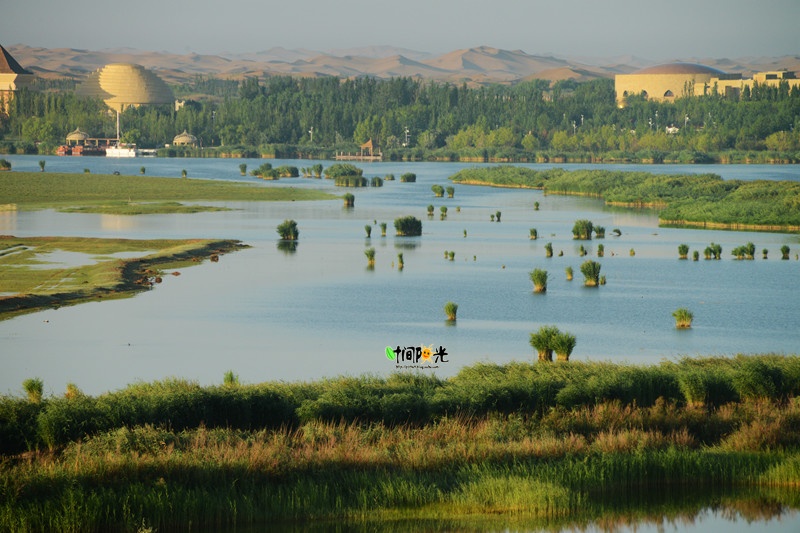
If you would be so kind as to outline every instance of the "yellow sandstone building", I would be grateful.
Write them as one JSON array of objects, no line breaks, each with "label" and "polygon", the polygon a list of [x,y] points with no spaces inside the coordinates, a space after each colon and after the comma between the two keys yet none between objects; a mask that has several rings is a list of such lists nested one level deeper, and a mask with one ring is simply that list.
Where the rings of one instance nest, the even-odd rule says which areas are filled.
[{"label": "yellow sandstone building", "polygon": [[615,76],[615,89],[618,106],[623,107],[628,96],[641,95],[650,100],[662,102],[671,102],[680,97],[689,96],[701,96],[715,93],[737,98],[746,87],[752,89],[755,84],[771,86],[776,86],[785,82],[789,88],[800,87],[800,81],[792,71],[773,71],[756,73],[751,79],[744,79],[741,74],[730,74],[714,68],[698,64],[688,63],[671,63],[642,69],[630,74]]},{"label": "yellow sandstone building", "polygon": [[23,68],[19,64],[8,52],[1,44],[0,46],[0,112],[8,112],[8,106],[15,92],[31,86],[35,77],[32,73]]}]

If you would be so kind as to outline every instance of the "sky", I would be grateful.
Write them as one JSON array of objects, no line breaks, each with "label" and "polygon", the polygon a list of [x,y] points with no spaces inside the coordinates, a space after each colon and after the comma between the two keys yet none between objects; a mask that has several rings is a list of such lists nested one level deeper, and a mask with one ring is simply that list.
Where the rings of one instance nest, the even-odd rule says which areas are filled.
[{"label": "sky", "polygon": [[213,3],[194,0],[145,0],[122,2],[99,2],[95,0],[0,0],[0,44],[7,46],[22,44],[36,47],[98,50],[118,48],[218,55],[260,52],[274,47],[327,51],[373,46],[390,46],[437,54],[483,45],[509,50],[521,50],[529,54],[550,54],[560,57],[603,57],[630,56],[656,60],[800,55],[800,0],[347,0],[225,0]]}]

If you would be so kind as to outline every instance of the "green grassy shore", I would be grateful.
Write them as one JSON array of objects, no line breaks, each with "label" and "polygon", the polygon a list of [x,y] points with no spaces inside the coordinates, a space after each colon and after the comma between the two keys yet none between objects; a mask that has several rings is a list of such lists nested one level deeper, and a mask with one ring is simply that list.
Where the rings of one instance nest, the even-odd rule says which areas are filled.
[{"label": "green grassy shore", "polygon": [[340,378],[304,383],[241,384],[231,372],[222,385],[204,387],[182,380],[137,384],[112,393],[89,397],[70,384],[63,396],[42,398],[42,382],[27,383],[27,397],[0,397],[0,529],[8,531],[134,531],[150,528],[165,531],[273,524],[376,524],[409,520],[435,520],[459,529],[485,519],[504,525],[585,524],[590,520],[624,521],[633,514],[658,521],[664,514],[681,513],[663,501],[700,493],[700,505],[717,505],[738,491],[772,509],[800,509],[800,356],[763,355],[726,358],[690,358],[648,366],[604,363],[544,363],[478,364],[447,380],[413,373]]},{"label": "green grassy shore", "polygon": [[547,194],[578,195],[603,199],[606,204],[635,208],[652,208],[658,210],[659,220],[662,225],[741,230],[782,231],[800,232],[800,182],[760,180],[755,181],[725,180],[714,174],[690,175],[661,175],[644,172],[593,170],[568,171],[558,168],[539,171],[520,167],[502,167],[464,169],[449,178],[457,183],[505,187],[542,189]]},{"label": "green grassy shore", "polygon": [[90,174],[69,174],[45,172],[0,172],[0,205],[8,209],[35,209],[50,208],[114,214],[135,214],[181,212],[218,209],[206,206],[185,206],[180,202],[217,201],[293,201],[334,199],[339,197],[318,190],[289,187],[267,187],[260,184],[179,178]]}]

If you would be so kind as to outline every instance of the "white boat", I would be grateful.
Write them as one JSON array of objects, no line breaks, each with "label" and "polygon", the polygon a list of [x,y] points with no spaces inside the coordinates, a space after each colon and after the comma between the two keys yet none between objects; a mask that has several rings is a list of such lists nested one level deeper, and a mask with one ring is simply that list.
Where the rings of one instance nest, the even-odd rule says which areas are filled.
[{"label": "white boat", "polygon": [[138,150],[135,144],[119,143],[120,135],[120,128],[119,111],[117,111],[116,118],[116,144],[108,146],[106,149],[106,157],[128,158],[138,157]]},{"label": "white boat", "polygon": [[137,157],[138,155],[138,150],[135,144],[118,143],[118,144],[111,146],[106,149],[106,157],[128,158]]}]

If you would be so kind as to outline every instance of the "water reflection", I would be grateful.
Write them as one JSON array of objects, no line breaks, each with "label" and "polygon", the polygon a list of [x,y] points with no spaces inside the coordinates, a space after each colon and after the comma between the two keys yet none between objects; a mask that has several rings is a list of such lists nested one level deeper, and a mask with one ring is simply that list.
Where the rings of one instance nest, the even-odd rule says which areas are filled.
[{"label": "water reflection", "polygon": [[389,531],[398,533],[425,532],[575,532],[594,533],[599,532],[632,533],[696,532],[731,533],[747,531],[796,532],[800,526],[800,513],[798,509],[799,492],[784,489],[722,490],[711,487],[694,488],[676,487],[670,492],[646,489],[625,495],[608,493],[587,502],[570,518],[525,518],[524,513],[504,515],[474,515],[465,517],[449,518],[446,509],[428,510],[438,518],[377,520],[368,514],[363,520],[343,521],[323,521],[277,524],[270,524],[268,528],[235,528],[236,532],[251,533],[268,530],[283,533],[306,531],[322,533]]},{"label": "water reflection", "polygon": [[276,245],[277,249],[287,255],[293,254],[297,251],[298,245],[298,241],[294,240],[279,240]]}]

